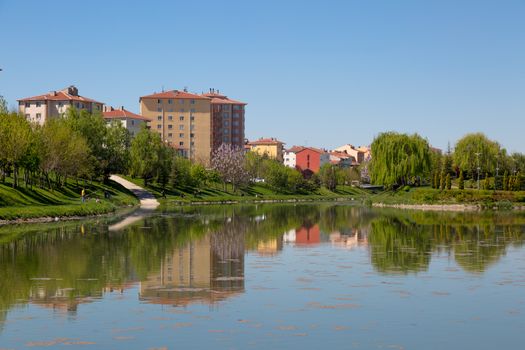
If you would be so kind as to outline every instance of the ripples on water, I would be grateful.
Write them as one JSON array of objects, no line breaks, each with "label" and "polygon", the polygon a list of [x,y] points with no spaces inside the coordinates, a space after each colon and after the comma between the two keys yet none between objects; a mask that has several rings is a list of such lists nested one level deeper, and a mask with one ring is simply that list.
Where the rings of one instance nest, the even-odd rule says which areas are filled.
[{"label": "ripples on water", "polygon": [[221,348],[229,349],[288,348],[466,349],[520,348],[525,338],[525,251],[524,247],[525,218],[522,213],[432,213],[366,209],[350,206],[324,205],[284,205],[181,208],[134,222],[119,231],[107,230],[114,222],[94,221],[0,227],[0,349],[23,349],[29,347],[59,347],[75,345],[93,349],[121,348],[132,349]]}]

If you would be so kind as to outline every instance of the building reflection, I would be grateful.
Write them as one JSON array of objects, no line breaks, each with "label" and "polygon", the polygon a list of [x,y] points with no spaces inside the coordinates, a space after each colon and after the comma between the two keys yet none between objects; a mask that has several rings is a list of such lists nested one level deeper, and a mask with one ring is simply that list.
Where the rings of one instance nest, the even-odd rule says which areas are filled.
[{"label": "building reflection", "polygon": [[140,283],[139,299],[149,303],[178,306],[184,306],[193,303],[213,304],[230,297],[244,292],[244,248],[243,235],[228,235],[228,231],[215,234],[208,235],[203,238],[190,242],[183,247],[177,248],[162,260],[160,271],[149,274],[147,278]]},{"label": "building reflection", "polygon": [[335,231],[329,234],[329,238],[332,245],[334,247],[342,248],[351,250],[360,247],[368,247],[368,229],[363,229],[353,228],[345,232]]}]

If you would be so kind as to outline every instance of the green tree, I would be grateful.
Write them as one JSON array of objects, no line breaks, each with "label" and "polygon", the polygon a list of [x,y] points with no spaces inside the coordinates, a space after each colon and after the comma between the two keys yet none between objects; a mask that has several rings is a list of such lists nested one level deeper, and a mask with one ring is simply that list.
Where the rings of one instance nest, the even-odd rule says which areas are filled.
[{"label": "green tree", "polygon": [[160,135],[151,131],[144,126],[136,135],[132,141],[130,150],[131,164],[131,172],[132,176],[143,178],[144,186],[147,186],[150,180],[154,178],[156,174],[156,168],[159,163],[159,149],[163,147]]},{"label": "green tree", "polygon": [[445,189],[446,185],[446,177],[445,172],[446,171],[442,170],[440,176],[440,189],[443,190]]},{"label": "green tree", "polygon": [[14,113],[0,115],[0,161],[3,167],[3,174],[7,173],[7,167],[11,166],[13,170],[13,181],[12,185],[15,189],[18,185],[18,174],[21,163],[29,149],[31,138],[31,130],[29,122],[21,116]]},{"label": "green tree", "polygon": [[503,178],[503,189],[504,191],[508,191],[509,189],[508,185],[509,181],[509,175],[507,171],[505,171]]},{"label": "green tree", "polygon": [[130,152],[131,138],[127,129],[123,127],[121,123],[117,121],[113,121],[107,128],[105,140],[106,152],[106,165],[104,169],[104,179],[106,180],[110,174],[121,173],[127,173],[130,165]]},{"label": "green tree", "polygon": [[338,183],[337,182],[337,173],[336,175],[337,170],[336,167],[330,164],[324,164],[321,168],[319,172],[319,176],[321,180],[322,185],[326,187],[328,189],[332,191],[336,189]]},{"label": "green tree", "polygon": [[473,134],[468,134],[461,138],[456,144],[454,155],[454,162],[460,169],[467,170],[472,178],[476,178],[477,174],[478,160],[479,162],[480,171],[483,171],[491,173],[497,164],[498,155],[502,152],[500,145],[496,142],[489,139],[482,133],[475,133]]},{"label": "green tree", "polygon": [[376,137],[372,143],[371,175],[373,183],[383,185],[388,188],[408,184],[410,178],[419,177],[429,173],[431,163],[431,157],[430,148],[428,142],[420,136],[416,134],[412,135],[400,134],[393,132],[385,132]]},{"label": "green tree", "polygon": [[491,186],[490,178],[488,173],[485,174],[484,185],[484,190],[490,190]]},{"label": "green tree", "polygon": [[446,178],[446,189],[449,190],[451,189],[451,177],[449,173],[447,173]]},{"label": "green tree", "polygon": [[1,94],[0,97],[0,116],[3,115],[5,115],[9,113],[8,109],[7,102],[3,96]]},{"label": "green tree", "polygon": [[460,173],[458,181],[458,187],[460,190],[464,190],[464,177],[463,172],[464,171],[460,170]]}]

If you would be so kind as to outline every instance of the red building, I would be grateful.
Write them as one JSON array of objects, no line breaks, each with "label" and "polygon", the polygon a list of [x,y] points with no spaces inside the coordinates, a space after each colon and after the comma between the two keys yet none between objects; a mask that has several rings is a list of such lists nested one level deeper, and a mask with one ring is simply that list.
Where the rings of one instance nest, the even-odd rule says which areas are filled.
[{"label": "red building", "polygon": [[211,98],[211,128],[212,132],[211,143],[212,152],[219,148],[222,143],[229,144],[236,147],[244,148],[245,108],[246,103],[230,99],[226,96],[220,94],[218,90],[210,89],[210,93],[202,94],[206,97]]},{"label": "red building", "polygon": [[329,163],[330,159],[329,154],[323,150],[315,148],[309,147],[302,147],[294,146],[288,151],[296,154],[296,168],[302,172],[309,171],[315,173],[317,173],[324,164]]}]

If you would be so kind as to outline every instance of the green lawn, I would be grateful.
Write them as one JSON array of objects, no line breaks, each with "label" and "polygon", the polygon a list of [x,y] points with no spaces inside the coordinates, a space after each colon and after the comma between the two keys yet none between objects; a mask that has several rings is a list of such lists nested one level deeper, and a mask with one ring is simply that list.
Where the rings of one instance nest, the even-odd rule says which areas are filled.
[{"label": "green lawn", "polygon": [[[162,196],[162,189],[160,185],[153,183],[146,188],[153,193],[164,204],[174,203],[211,202],[225,202],[229,201],[242,202],[249,202],[263,200],[324,200],[347,199],[353,198],[356,200],[361,199],[367,194],[363,190],[349,186],[339,186],[336,191],[330,191],[323,187],[314,193],[302,194],[293,194],[276,191],[265,184],[254,184],[249,187],[238,190],[234,193],[230,186],[225,192],[222,184],[218,183],[210,184],[201,188],[187,187],[175,189],[168,185],[165,192],[165,200]],[[144,185],[142,179],[123,176],[126,179],[140,186]]]},{"label": "green lawn", "polygon": [[433,189],[429,187],[420,187],[416,188],[407,188],[394,191],[386,191],[370,196],[373,203],[396,204],[479,204],[487,206],[496,205],[499,203],[512,203],[525,204],[525,191],[519,191],[515,192],[511,191],[499,191],[470,189],[460,190],[458,189],[444,190]]},{"label": "green lawn", "polygon": [[[12,188],[11,179],[8,178],[5,183],[0,183],[0,219],[5,220],[12,220],[20,218],[33,218],[51,216],[79,216],[100,214],[114,211],[117,208],[123,206],[134,205],[138,203],[137,199],[127,190],[118,184],[111,181],[107,184],[97,182],[82,184],[75,181],[69,181],[62,188],[50,190],[37,187],[29,188],[25,188],[23,184],[16,189]],[[82,188],[86,188],[87,201],[82,204],[80,195]],[[110,195],[110,199],[104,199],[104,193],[105,189]]]}]

